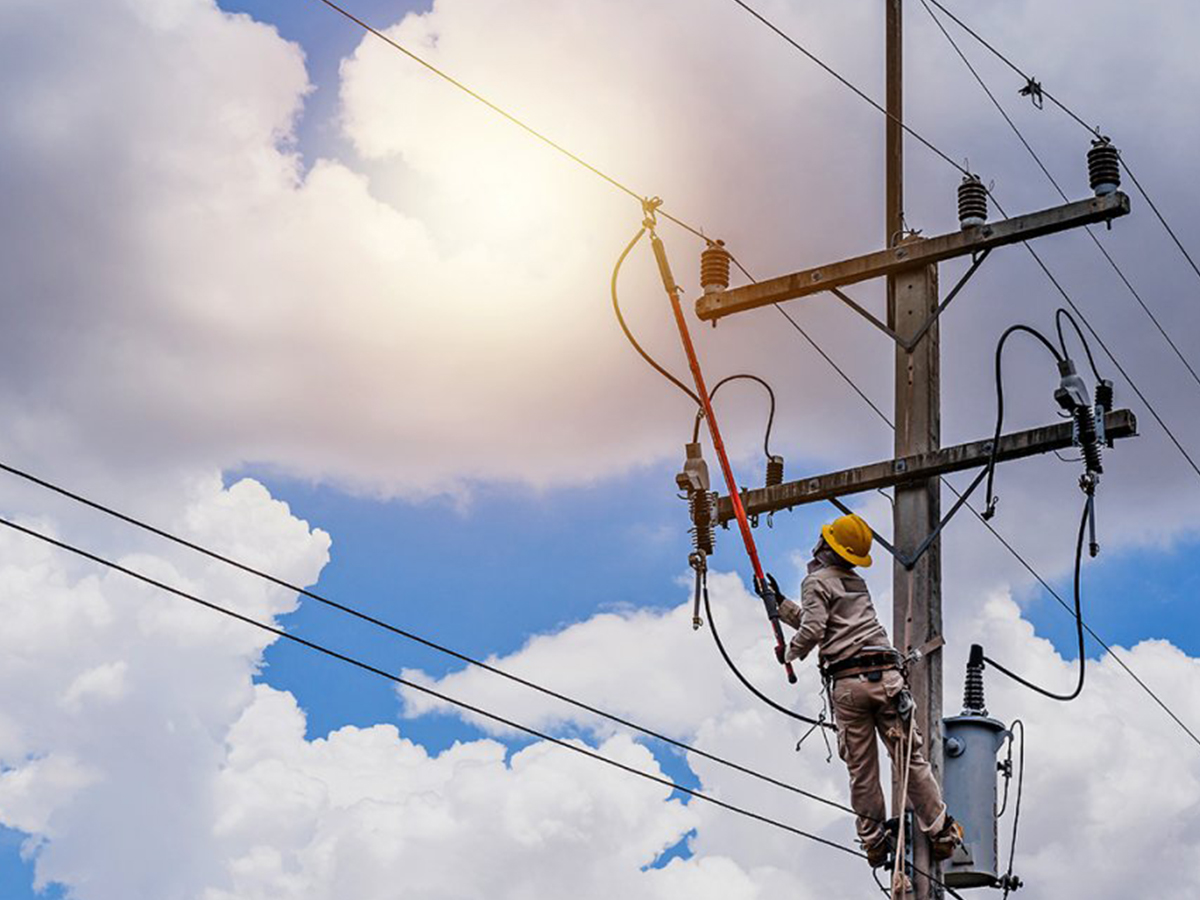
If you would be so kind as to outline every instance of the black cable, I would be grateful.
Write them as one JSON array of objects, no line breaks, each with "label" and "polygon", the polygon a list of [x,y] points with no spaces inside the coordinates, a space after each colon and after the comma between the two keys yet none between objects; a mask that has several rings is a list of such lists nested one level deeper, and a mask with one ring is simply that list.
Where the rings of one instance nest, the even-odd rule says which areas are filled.
[{"label": "black cable", "polygon": [[442,693],[434,689],[386,671],[323,645],[298,636],[182,590],[115,562],[6,519],[0,518],[1,525],[121,573],[131,578],[342,662],[511,728],[704,801],[846,853],[865,859],[866,855],[854,849],[771,818],[731,804],[663,777],[651,774],[611,759],[591,750]]},{"label": "black cable", "polygon": [[[434,65],[331,0],[318,0],[323,4],[463,92],[540,141],[641,203],[645,197],[575,154]],[[702,231],[666,212],[660,206],[658,214],[705,241],[709,240]]]},{"label": "black cable", "polygon": [[1050,699],[1066,702],[1076,699],[1083,690],[1086,671],[1086,660],[1083,621],[1081,607],[1081,570],[1084,538],[1092,508],[1093,499],[1090,494],[1082,512],[1077,541],[1074,571],[1074,611],[1078,642],[1079,666],[1078,680],[1075,689],[1069,694],[1058,694],[1047,690],[1023,678],[985,655],[983,659],[986,663],[1020,684]]},{"label": "black cable", "polygon": [[637,352],[652,368],[689,397],[698,407],[703,408],[700,399],[694,391],[657,362],[643,349],[630,330],[621,312],[617,287],[620,270],[626,258],[646,232],[646,228],[642,227],[621,253],[613,270],[611,281],[611,290],[612,306],[621,328],[629,342]]},{"label": "black cable", "polygon": [[1070,308],[1084,325],[1126,382],[1162,429],[1195,473],[1200,477],[1200,467],[1162,418],[1155,407],[1151,404],[1107,345],[1058,280],[1049,269],[1033,247],[1026,243],[1025,247]]},{"label": "black cable", "polygon": [[[1180,239],[1122,156],[1120,162],[1122,167],[1130,177],[1142,198],[1146,201],[1193,271],[1200,279],[1200,267]],[[1033,79],[1006,56],[937,0],[929,0],[969,35],[1024,80],[1028,84],[1034,83]],[[1039,93],[1051,102],[1092,136],[1096,135],[1098,129],[1091,125],[1048,90],[1039,85]]]},{"label": "black cable", "polygon": [[[866,102],[891,120],[963,175],[970,175],[968,171],[947,154],[907,126],[838,72],[829,66],[742,0],[732,0],[737,4]],[[1026,248],[1055,287],[1064,297],[1071,308],[1083,321],[1107,355],[1154,418],[1197,475],[1200,476],[1200,468],[1156,410],[1150,403],[1088,321],[1034,249],[1028,242],[1022,241]],[[1006,211],[990,189],[989,194],[1001,214],[1007,217]],[[1056,104],[1061,105],[1051,95],[1047,94]],[[945,12],[945,7],[934,3]],[[1200,384],[1200,376],[1195,377]]]},{"label": "black cable", "polygon": [[[769,399],[769,412],[765,430],[763,445],[764,454],[769,460],[771,456],[769,445],[776,409],[776,399],[775,394],[769,383],[760,377],[749,373],[740,373],[725,377],[716,383],[709,393],[710,401],[714,399],[719,389],[726,383],[737,380],[749,380],[762,386],[767,392]],[[693,444],[698,441],[700,428],[703,421],[703,410],[698,410],[695,419],[692,440]]]},{"label": "black cable", "polygon": [[1088,341],[1074,316],[1066,309],[1060,307],[1056,310],[1055,317],[1056,330],[1062,354],[1066,359],[1070,357],[1067,347],[1062,325],[1062,319],[1067,319],[1073,327],[1084,349],[1090,367],[1097,383],[1104,381],[1097,367]]},{"label": "black cable", "polygon": [[970,174],[967,169],[884,107],[793,38],[770,20],[743,0],[731,0],[737,5],[835,79],[893,122],[904,131],[965,176]]},{"label": "black cable", "polygon": [[[1018,767],[1017,791],[1010,847],[1010,851],[1003,892],[1002,900],[1006,900],[1010,892],[1015,889],[1013,883],[1013,872],[1018,831],[1023,787],[1025,740],[1025,728],[1022,720],[1016,718],[1010,727],[1010,736],[1013,728],[1020,726],[1021,734],[1020,750],[1018,760]],[[1010,739],[1010,763],[1011,761],[1011,737]],[[1006,784],[1006,798],[1007,796],[1007,782]]]},{"label": "black cable", "polygon": [[852,814],[852,808],[812,793],[644,726],[502,669],[311,591],[130,516],[0,461],[0,470],[209,558],[365,622],[373,626],[540,693],[684,751],[786,790]]},{"label": "black cable", "polygon": [[[1157,694],[1094,629],[1084,622],[1084,627],[1090,636],[1199,748],[1200,738]],[[843,380],[891,430],[895,431],[895,424],[834,359],[778,304],[773,305],[780,312]],[[1058,592],[994,526],[968,501],[966,505],[978,520],[1065,611],[1072,613],[1071,606]],[[952,492],[957,499],[963,495],[948,478],[939,475],[938,481]],[[751,281],[756,281],[743,265],[731,253],[731,258],[739,270]],[[1093,330],[1093,337],[1099,338]]]},{"label": "black cable", "polygon": [[[1023,146],[1064,202],[1069,202],[1068,196],[979,73],[933,11],[926,0],[920,1],[940,31]],[[1197,384],[1200,387],[1200,376],[1144,300],[1104,245],[1100,241],[1091,225],[1084,228],[1098,250],[1105,259]],[[1154,204],[1138,184],[1140,192],[1154,209]],[[1174,238],[1174,234],[1160,215],[1160,219]]]},{"label": "black cable", "polygon": [[747,679],[730,656],[721,638],[712,613],[707,586],[706,576],[702,575],[702,590],[704,607],[712,635],[721,656],[729,668],[746,689],[762,702],[773,709],[793,719],[812,725],[836,731],[836,726],[819,718],[814,718],[798,713],[783,706],[764,694]]},{"label": "black cable", "polygon": [[987,501],[986,518],[991,516],[997,501],[993,488],[1004,414],[1004,399],[1002,373],[1002,353],[1008,339],[1012,334],[1020,332],[1031,335],[1043,344],[1055,358],[1056,363],[1063,362],[1063,356],[1049,339],[1031,327],[1021,324],[1016,324],[1007,328],[998,341],[995,353],[995,381],[997,397],[997,412],[996,423],[988,467],[986,494]]}]

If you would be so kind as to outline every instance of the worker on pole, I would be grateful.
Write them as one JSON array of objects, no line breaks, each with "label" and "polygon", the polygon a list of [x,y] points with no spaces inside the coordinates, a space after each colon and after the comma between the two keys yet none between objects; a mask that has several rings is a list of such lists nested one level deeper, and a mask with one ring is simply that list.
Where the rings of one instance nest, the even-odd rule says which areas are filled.
[{"label": "worker on pole", "polygon": [[915,724],[914,702],[906,686],[905,662],[878,619],[866,583],[854,568],[871,566],[872,531],[858,515],[846,515],[823,527],[801,588],[801,603],[783,599],[779,608],[780,620],[796,630],[786,649],[785,660],[802,660],[819,647],[819,662],[837,724],[839,754],[849,770],[851,804],[857,815],[857,834],[872,867],[884,866],[895,849],[895,837],[886,824],[887,812],[881,783],[876,733],[882,738],[894,765],[895,778],[903,779],[903,760],[908,759],[907,793],[920,828],[929,836],[936,860],[948,859],[963,839],[962,827],[948,814],[937,782],[922,749],[922,737]]}]

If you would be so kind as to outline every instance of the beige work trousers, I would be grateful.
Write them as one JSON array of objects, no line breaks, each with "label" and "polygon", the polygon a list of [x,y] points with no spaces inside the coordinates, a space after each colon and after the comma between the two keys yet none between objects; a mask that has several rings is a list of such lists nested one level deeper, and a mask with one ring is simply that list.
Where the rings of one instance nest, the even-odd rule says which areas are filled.
[{"label": "beige work trousers", "polygon": [[[882,739],[892,760],[893,781],[898,784],[904,756],[901,752],[911,724],[900,717],[895,700],[905,684],[899,671],[884,671],[881,680],[872,682],[864,674],[837,679],[833,684],[832,699],[838,730],[839,755],[847,765],[850,779],[851,804],[857,815],[857,833],[864,846],[871,846],[884,837],[883,821],[887,818],[887,808],[881,785],[879,759],[876,734]],[[909,802],[923,831],[930,835],[942,829],[947,811],[940,790],[922,750],[923,742],[919,729],[914,728],[908,787]]]}]

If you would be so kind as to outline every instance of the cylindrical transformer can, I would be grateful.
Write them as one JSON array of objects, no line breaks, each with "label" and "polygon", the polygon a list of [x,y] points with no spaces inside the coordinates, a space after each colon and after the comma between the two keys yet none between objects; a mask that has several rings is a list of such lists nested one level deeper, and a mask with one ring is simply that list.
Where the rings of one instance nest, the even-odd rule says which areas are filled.
[{"label": "cylindrical transformer can", "polygon": [[948,811],[964,828],[964,843],[944,865],[944,882],[953,888],[990,887],[995,885],[999,876],[997,808],[997,755],[1009,732],[1002,722],[983,715],[965,714],[944,719],[944,793]]}]

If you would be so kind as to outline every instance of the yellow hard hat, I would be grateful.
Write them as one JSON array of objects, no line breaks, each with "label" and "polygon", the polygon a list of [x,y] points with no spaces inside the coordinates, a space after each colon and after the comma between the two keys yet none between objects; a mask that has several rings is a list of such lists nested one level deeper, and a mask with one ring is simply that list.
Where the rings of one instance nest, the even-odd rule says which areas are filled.
[{"label": "yellow hard hat", "polygon": [[869,554],[873,538],[871,530],[866,521],[855,513],[840,517],[833,522],[822,526],[822,534],[827,544],[841,557],[855,566],[868,567],[873,563]]}]

